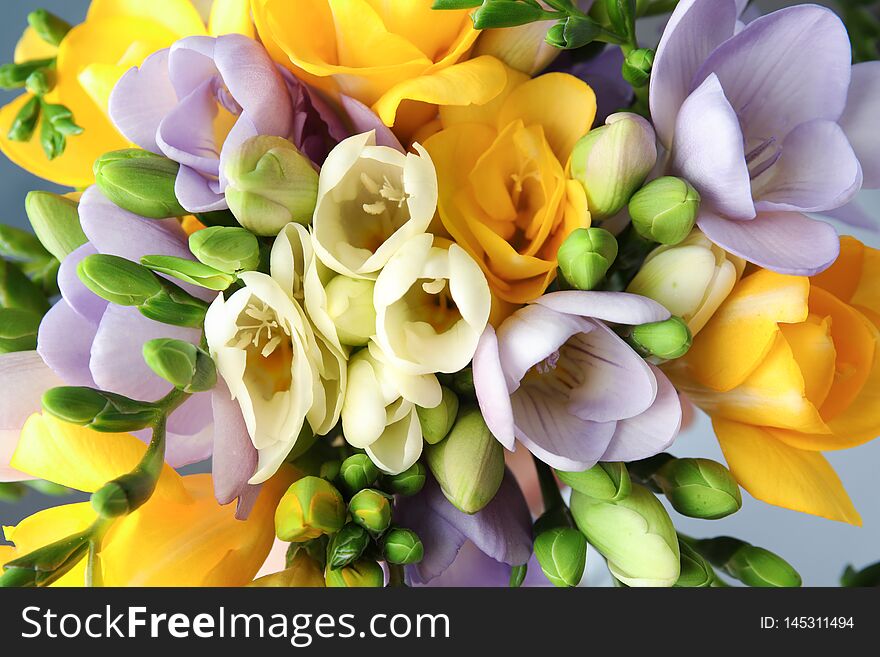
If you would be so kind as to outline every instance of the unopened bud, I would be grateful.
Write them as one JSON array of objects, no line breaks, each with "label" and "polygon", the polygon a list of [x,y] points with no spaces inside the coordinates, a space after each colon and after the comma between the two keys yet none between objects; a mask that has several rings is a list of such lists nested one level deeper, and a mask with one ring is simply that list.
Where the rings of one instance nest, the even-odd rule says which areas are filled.
[{"label": "unopened bud", "polygon": [[17,265],[0,258],[0,308],[12,308],[34,312],[42,315],[49,307],[48,299],[40,287],[30,280]]},{"label": "unopened bud", "polygon": [[637,88],[647,85],[650,80],[655,54],[653,50],[645,48],[640,48],[629,52],[625,58],[622,67],[622,76],[630,85]]},{"label": "unopened bud", "polygon": [[750,587],[800,587],[802,583],[801,577],[791,565],[779,556],[767,550],[731,537],[719,537],[710,539],[697,540],[693,542],[693,547],[714,565]]},{"label": "unopened bud", "polygon": [[87,238],[82,230],[78,214],[78,203],[67,197],[40,191],[31,191],[25,198],[25,208],[28,218],[36,236],[47,251],[60,261],[76,249],[87,242]]},{"label": "unopened bud", "polygon": [[391,564],[406,565],[418,563],[424,558],[424,548],[421,540],[414,531],[404,528],[394,528],[389,531],[384,538],[383,545],[383,555],[386,561]]},{"label": "unopened bud", "polygon": [[692,344],[692,335],[686,323],[680,318],[673,316],[668,320],[635,326],[630,337],[630,341],[639,353],[644,356],[652,356],[664,360],[673,360],[684,356],[689,350]]},{"label": "unopened bud", "polygon": [[536,538],[534,544],[535,555],[547,579],[557,587],[576,587],[582,579],[586,563],[587,545],[586,537],[576,529],[564,527],[558,527],[541,532]]},{"label": "unopened bud", "polygon": [[364,489],[355,494],[350,501],[348,508],[353,521],[367,530],[375,534],[380,534],[389,528],[391,520],[391,505],[387,496],[379,491],[371,489]]},{"label": "unopened bud", "polygon": [[129,502],[125,490],[115,482],[110,482],[91,495],[90,503],[93,509],[101,516],[108,518],[113,518],[125,515],[129,512]]},{"label": "unopened bud", "polygon": [[162,292],[163,286],[157,277],[147,268],[122,257],[102,254],[96,254],[84,258],[77,267],[77,274],[84,285],[96,295],[114,304],[125,306],[138,306]]},{"label": "unopened bud", "polygon": [[425,451],[427,464],[446,497],[455,507],[468,514],[476,513],[487,505],[494,497],[501,485],[505,467],[502,447],[489,430],[479,410],[472,407],[460,412],[454,425],[446,439],[435,445],[428,445]]},{"label": "unopened bud", "polygon": [[703,588],[712,586],[716,578],[714,571],[711,566],[686,540],[679,540],[681,570],[680,575],[674,587],[687,588]]},{"label": "unopened bud", "polygon": [[330,460],[332,461],[327,461],[321,464],[319,472],[319,476],[322,478],[332,482],[332,481],[336,480],[340,473],[341,469],[341,463],[337,460]]},{"label": "unopened bud", "polygon": [[0,354],[31,350],[36,349],[38,331],[42,315],[33,311],[14,308],[0,308]]},{"label": "unopened bud", "polygon": [[346,515],[346,506],[341,494],[332,484],[318,477],[311,476],[300,479],[290,486],[280,501],[275,514],[276,535],[283,541],[292,542],[303,542],[320,537],[325,534],[330,535],[339,531],[344,526]]},{"label": "unopened bud", "polygon": [[[0,65],[0,89],[9,90],[24,87],[28,78],[33,72],[53,65],[55,59],[47,58],[48,59],[31,60],[18,63],[9,63]],[[35,103],[39,113],[39,98],[32,98],[27,104]]]},{"label": "unopened bud", "polygon": [[373,296],[376,281],[350,278],[343,275],[336,275],[325,288],[327,299],[327,311],[334,323],[341,344],[353,346],[365,346],[376,332],[376,313]]},{"label": "unopened bud", "polygon": [[384,587],[385,577],[382,567],[375,561],[361,559],[348,566],[335,570],[328,567],[325,571],[325,581],[327,587],[352,588]]},{"label": "unopened bud", "polygon": [[25,85],[28,92],[37,96],[42,96],[50,92],[54,85],[54,74],[46,68],[36,70],[28,76]]},{"label": "unopened bud", "polygon": [[[41,112],[41,106],[40,99],[36,96],[34,96],[24,104],[17,114],[13,121],[7,134],[8,138],[13,141],[26,142],[31,140],[37,126]],[[2,85],[0,82],[0,87],[7,88]]]},{"label": "unopened bud", "polygon": [[515,27],[498,29],[485,30],[481,32],[474,48],[473,57],[488,55],[500,60],[510,67],[532,77],[547,68],[560,53],[559,49],[546,42],[548,30],[547,22],[538,21]]},{"label": "unopened bud", "polygon": [[592,218],[601,220],[615,215],[627,205],[634,193],[642,184],[656,163],[657,155],[655,133],[650,123],[640,116],[630,113],[617,113],[608,117],[605,125],[591,131],[576,144],[571,158],[571,176],[584,186]]},{"label": "unopened bud", "polygon": [[672,459],[662,466],[654,478],[676,511],[686,516],[705,519],[718,519],[733,514],[741,508],[742,500],[739,486],[727,468],[713,460],[698,458],[685,458],[683,459]]},{"label": "unopened bud", "polygon": [[355,493],[372,485],[378,478],[379,474],[379,470],[366,454],[359,453],[346,458],[341,465],[339,475],[342,482],[349,493]]},{"label": "unopened bud", "polygon": [[156,374],[169,382],[177,388],[188,393],[202,392],[210,390],[216,385],[217,377],[215,364],[208,354],[191,343],[175,339],[161,338],[148,341],[143,346],[143,356],[146,363]]},{"label": "unopened bud", "polygon": [[47,412],[63,421],[102,432],[114,433],[138,431],[152,425],[157,416],[157,409],[151,404],[134,400],[118,395],[85,387],[57,387],[49,390],[42,396],[42,407]]},{"label": "unopened bud", "polygon": [[366,529],[355,523],[348,523],[331,538],[328,549],[327,565],[332,569],[340,568],[348,565],[360,558],[370,541],[370,535]]},{"label": "unopened bud", "polygon": [[178,202],[175,192],[175,186],[180,164],[167,158],[140,149],[126,149],[107,153],[96,160],[93,168],[97,185],[108,199],[121,208],[140,216],[157,219],[183,216],[189,213]]},{"label": "unopened bud", "polygon": [[604,279],[609,269],[618,256],[618,244],[615,237],[609,231],[599,228],[580,228],[575,230],[568,236],[559,249],[557,256],[559,267],[566,281],[573,287],[580,290],[592,290]]},{"label": "unopened bud", "polygon": [[189,237],[189,247],[194,256],[202,263],[217,270],[230,274],[258,269],[260,259],[260,252],[258,240],[253,234],[242,228],[215,226],[196,231]]},{"label": "unopened bud", "polygon": [[684,179],[668,176],[653,180],[633,195],[628,208],[635,230],[646,239],[669,245],[678,244],[686,238],[694,227],[700,206],[700,194]]},{"label": "unopened bud", "polygon": [[51,45],[58,46],[72,27],[71,24],[45,9],[39,9],[32,12],[26,17],[29,24],[40,38]]},{"label": "unopened bud", "polygon": [[631,480],[625,464],[614,461],[614,463],[600,463],[583,472],[572,472],[556,471],[557,475],[562,482],[577,491],[596,499],[608,501],[615,501],[625,498],[631,491]]},{"label": "unopened bud", "polygon": [[235,282],[236,276],[218,270],[201,263],[184,258],[173,256],[149,255],[141,258],[141,263],[152,271],[170,276],[184,282],[217,291],[223,291]]},{"label": "unopened bud", "polygon": [[421,491],[424,486],[426,479],[426,468],[421,462],[417,462],[406,470],[396,475],[387,476],[384,481],[387,489],[392,493],[404,496],[411,496],[416,494]]},{"label": "unopened bud", "polygon": [[456,419],[459,407],[459,400],[453,391],[444,386],[442,390],[442,400],[438,406],[431,408],[416,407],[424,439],[428,444],[437,444],[447,436]]},{"label": "unopened bud", "polygon": [[305,225],[311,222],[317,199],[318,175],[311,161],[286,139],[270,136],[257,136],[248,140],[226,160],[224,172],[227,180],[226,199],[232,212],[241,225],[257,235],[268,236],[277,235],[284,226],[293,221]]}]

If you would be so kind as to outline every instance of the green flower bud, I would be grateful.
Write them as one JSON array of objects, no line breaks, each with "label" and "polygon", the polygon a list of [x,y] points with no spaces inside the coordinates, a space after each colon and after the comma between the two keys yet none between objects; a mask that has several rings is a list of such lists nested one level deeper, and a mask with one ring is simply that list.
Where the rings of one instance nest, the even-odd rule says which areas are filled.
[{"label": "green flower bud", "polygon": [[730,537],[718,537],[710,539],[697,540],[693,542],[693,547],[714,565],[750,587],[800,587],[802,583],[801,577],[795,569],[782,558],[767,550]]},{"label": "green flower bud", "polygon": [[852,565],[848,565],[841,577],[841,586],[846,587],[876,587],[880,586],[880,562],[878,562],[857,571]]},{"label": "green flower bud", "polygon": [[157,410],[154,405],[134,400],[118,395],[85,387],[57,387],[49,390],[42,396],[42,406],[45,411],[66,422],[103,432],[116,433],[137,431],[151,426],[157,417]]},{"label": "green flower bud", "polygon": [[319,476],[322,478],[332,482],[339,476],[341,469],[341,463],[337,460],[330,460],[332,461],[327,461],[321,464],[319,472]]},{"label": "green flower bud", "polygon": [[189,239],[189,248],[198,260],[206,265],[222,272],[230,274],[258,269],[260,259],[259,244],[256,237],[245,229],[214,226],[193,233]]},{"label": "green flower bud", "polygon": [[653,180],[633,195],[629,205],[629,212],[635,230],[646,239],[668,245],[678,244],[688,237],[694,227],[700,206],[700,195],[688,182],[680,178],[666,176]]},{"label": "green flower bud", "polygon": [[675,587],[686,588],[699,588],[711,587],[716,578],[714,571],[701,555],[686,541],[679,540],[681,572]]},{"label": "green flower bud", "polygon": [[618,244],[612,233],[600,228],[579,228],[570,233],[559,249],[557,256],[559,267],[566,281],[573,287],[580,290],[592,290],[604,279],[609,269],[618,256]]},{"label": "green flower bud", "polygon": [[172,283],[162,280],[162,289],[160,293],[148,299],[137,307],[143,316],[158,322],[178,326],[194,328],[202,328],[208,305],[204,302],[192,296]]},{"label": "green flower bud", "polygon": [[622,75],[627,82],[634,87],[644,87],[650,81],[650,77],[655,55],[653,50],[645,48],[640,48],[629,52],[626,56],[622,68]]},{"label": "green flower bud", "polygon": [[414,531],[404,528],[393,528],[385,535],[383,546],[383,556],[388,563],[393,564],[405,565],[418,563],[424,558],[424,547],[419,537]]},{"label": "green flower bud", "polygon": [[391,505],[387,496],[381,492],[373,489],[365,489],[356,493],[350,500],[348,509],[353,521],[374,534],[382,534],[391,524]]},{"label": "green flower bud", "polygon": [[482,509],[493,499],[501,484],[504,474],[504,457],[501,445],[490,432],[479,410],[472,407],[461,411],[447,438],[436,445],[427,445],[425,451],[427,464],[448,500],[461,511],[472,514]]},{"label": "green flower bud", "polygon": [[27,142],[31,140],[37,126],[41,112],[41,105],[39,97],[33,96],[30,100],[25,103],[19,111],[10,127],[7,135],[10,140],[22,142]]},{"label": "green flower bud", "polygon": [[426,480],[426,468],[421,462],[417,462],[406,470],[396,475],[387,476],[384,481],[387,489],[392,493],[404,496],[411,496],[416,494],[422,490]]},{"label": "green flower bud", "polygon": [[443,440],[449,433],[456,419],[459,407],[459,400],[453,391],[444,386],[442,390],[442,399],[440,404],[433,408],[416,407],[424,439],[428,444],[436,444]]},{"label": "green flower bud", "polygon": [[334,570],[328,567],[324,572],[326,587],[351,588],[383,587],[385,582],[385,574],[378,562],[362,559],[346,567]]},{"label": "green flower bud", "polygon": [[617,113],[608,117],[605,125],[591,131],[576,144],[571,158],[571,176],[583,185],[586,192],[591,216],[595,221],[613,216],[625,207],[634,193],[642,184],[655,165],[657,157],[655,133],[649,122],[634,113]]},{"label": "green flower bud", "polygon": [[162,292],[163,286],[157,277],[145,267],[121,257],[110,255],[96,254],[84,258],[77,267],[77,273],[80,279],[87,288],[100,297],[115,304],[125,306],[138,306]]},{"label": "green flower bud", "polygon": [[557,475],[562,482],[573,489],[598,500],[611,501],[618,501],[629,495],[631,491],[631,480],[625,464],[616,462],[614,463],[600,463],[584,472],[570,472],[556,471]]},{"label": "green flower bud", "polygon": [[558,527],[544,531],[537,536],[534,543],[534,549],[535,555],[546,577],[555,587],[574,587],[578,585],[583,577],[585,567],[587,550],[587,540],[578,530],[566,527]]},{"label": "green flower bud", "polygon": [[342,482],[349,493],[355,493],[372,485],[379,478],[379,470],[366,454],[360,453],[351,456],[347,458],[342,462],[339,475]]},{"label": "green flower bud", "polygon": [[257,235],[276,236],[284,226],[293,221],[307,226],[311,222],[317,199],[318,175],[311,161],[286,139],[270,136],[257,136],[246,141],[237,152],[226,160],[224,172],[228,182],[226,197],[230,209],[241,225]]},{"label": "green flower bud", "polygon": [[297,481],[289,487],[279,503],[275,515],[276,536],[283,541],[299,543],[314,539],[325,534],[329,535],[337,532],[345,525],[346,513],[346,506],[341,494],[331,483],[318,477],[308,476]]},{"label": "green flower bud", "polygon": [[141,258],[141,263],[150,270],[167,275],[185,282],[212,290],[221,291],[226,289],[235,282],[236,277],[195,261],[173,256],[149,255]]},{"label": "green flower bud", "polygon": [[674,527],[664,507],[650,491],[642,486],[633,483],[630,496],[614,502],[598,500],[573,490],[571,501],[571,512],[578,527],[588,540],[606,559],[613,576],[628,586],[673,586],[680,576],[680,556],[678,540]]},{"label": "green flower bud", "polygon": [[7,563],[3,566],[4,572],[0,579],[0,588],[13,587],[42,587],[50,585],[72,569],[88,552],[91,534],[88,530],[65,538],[43,547]]},{"label": "green flower bud", "polygon": [[37,96],[42,96],[51,91],[54,86],[54,74],[46,68],[36,70],[28,76],[25,85],[28,92]]},{"label": "green flower bud", "polygon": [[13,503],[19,501],[27,492],[27,487],[22,484],[14,482],[0,482],[0,503]]},{"label": "green flower bud", "polygon": [[[45,58],[47,59],[32,60],[19,63],[8,63],[0,66],[0,88],[8,90],[24,87],[28,78],[34,71],[54,65],[54,58]],[[39,99],[35,98],[28,102],[28,104],[35,101],[39,109]]]},{"label": "green flower bud", "polygon": [[101,516],[107,518],[113,518],[125,515],[129,512],[129,501],[125,491],[117,482],[110,482],[91,495],[90,503],[93,509]]},{"label": "green flower bud", "polygon": [[140,149],[126,149],[107,153],[96,160],[93,168],[98,188],[116,205],[139,216],[156,219],[185,216],[187,212],[179,203],[175,194],[175,185],[179,168],[179,164],[167,158]]},{"label": "green flower bud", "polygon": [[37,335],[42,315],[29,310],[25,310],[14,308],[0,308],[0,354],[14,352],[34,350],[37,345]]},{"label": "green flower bud", "polygon": [[86,243],[87,239],[81,227],[78,212],[78,203],[66,197],[42,191],[33,191],[27,194],[25,201],[25,210],[35,234],[47,251],[60,261],[76,249]]},{"label": "green flower bud", "polygon": [[475,398],[476,391],[473,379],[473,372],[472,367],[467,367],[453,374],[450,386],[453,392],[462,397]]},{"label": "green flower bud", "polygon": [[202,392],[210,390],[217,384],[217,374],[215,364],[208,354],[191,343],[173,339],[161,338],[148,341],[143,346],[143,356],[146,363],[156,374],[169,382],[177,388],[188,393]]},{"label": "green flower bud", "polygon": [[719,519],[737,512],[743,506],[739,486],[727,468],[713,460],[698,458],[670,459],[659,471],[654,478],[676,511],[686,516],[705,519]]},{"label": "green flower bud", "polygon": [[0,255],[11,259],[28,261],[48,259],[52,257],[32,233],[9,225],[0,224]]},{"label": "green flower bud", "polygon": [[348,565],[360,558],[370,542],[370,536],[366,529],[354,523],[348,523],[337,533],[331,539],[329,545],[327,563],[330,569],[337,569]]},{"label": "green flower bud", "polygon": [[639,353],[644,356],[652,356],[665,360],[672,360],[683,357],[689,350],[692,344],[692,335],[686,323],[680,318],[673,316],[668,320],[635,326],[630,337],[630,341]]},{"label": "green flower bud", "polygon": [[511,588],[521,588],[528,571],[528,564],[517,565],[512,567],[508,586]]},{"label": "green flower bud", "polygon": [[372,297],[376,281],[350,278],[343,275],[336,275],[325,288],[327,299],[327,311],[334,323],[339,339],[343,344],[353,346],[365,346],[376,331],[376,312]]},{"label": "green flower bud", "polygon": [[27,277],[19,267],[0,258],[0,308],[12,308],[34,312],[42,315],[49,307],[48,299],[41,289]]},{"label": "green flower bud", "polygon": [[75,123],[74,117],[70,109],[64,105],[47,103],[43,100],[41,104],[41,111],[43,119],[41,125],[40,139],[41,145],[47,157],[51,160],[63,154],[66,148],[66,137],[79,135],[83,132],[83,128]]},{"label": "green flower bud", "polygon": [[71,24],[52,13],[44,9],[37,9],[29,14],[27,18],[28,23],[42,40],[57,47],[72,27]]}]

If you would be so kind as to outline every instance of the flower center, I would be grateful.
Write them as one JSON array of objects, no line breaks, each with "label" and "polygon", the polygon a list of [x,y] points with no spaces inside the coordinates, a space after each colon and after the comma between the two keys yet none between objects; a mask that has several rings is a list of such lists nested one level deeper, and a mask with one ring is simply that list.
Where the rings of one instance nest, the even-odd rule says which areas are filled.
[{"label": "flower center", "polygon": [[447,279],[422,279],[412,286],[403,299],[404,304],[408,309],[409,321],[428,323],[437,334],[445,332],[461,319],[460,314],[450,291]]},{"label": "flower center", "polygon": [[378,176],[361,171],[359,178],[361,188],[356,201],[364,212],[376,220],[362,222],[360,227],[361,235],[353,240],[354,245],[375,253],[384,242],[409,220],[409,209],[407,203],[411,195],[404,190],[402,179],[395,183],[388,175],[381,174],[381,185],[377,180]]},{"label": "flower center", "polygon": [[240,349],[246,349],[250,346],[260,350],[260,355],[265,358],[270,357],[281,342],[287,330],[281,328],[274,312],[264,301],[251,301],[244,311],[244,315],[255,323],[243,324],[239,323],[234,346]]},{"label": "flower center", "polygon": [[540,374],[546,374],[551,372],[556,369],[560,357],[560,353],[557,349],[545,359],[534,366],[535,371]]},{"label": "flower center", "polygon": [[773,166],[781,156],[782,150],[775,137],[770,137],[760,143],[747,153],[745,157],[751,181],[755,179]]},{"label": "flower center", "polygon": [[262,300],[251,300],[242,313],[237,323],[238,331],[229,345],[246,351],[246,379],[250,388],[266,400],[271,400],[276,393],[289,390],[292,383],[291,366],[293,358],[292,344],[286,327],[278,321],[277,314]]}]

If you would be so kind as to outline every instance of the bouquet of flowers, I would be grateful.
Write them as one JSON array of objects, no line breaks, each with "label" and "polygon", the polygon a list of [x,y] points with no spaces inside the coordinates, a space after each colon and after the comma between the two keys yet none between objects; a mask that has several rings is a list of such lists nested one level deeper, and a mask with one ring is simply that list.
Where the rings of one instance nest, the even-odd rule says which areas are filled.
[{"label": "bouquet of flowers", "polygon": [[[801,577],[782,557],[733,537],[694,539],[677,532],[671,514],[717,520],[741,509],[741,488],[766,503],[857,525],[861,518],[822,452],[855,447],[880,435],[880,253],[809,214],[860,224],[870,220],[848,203],[862,187],[880,187],[880,69],[874,62],[876,29],[852,30],[826,7],[798,4],[761,17],[742,0],[350,0],[92,1],[83,23],[73,26],[45,10],[33,11],[12,62],[0,68],[0,85],[23,93],[0,111],[0,148],[16,165],[74,192],[31,191],[25,205],[34,234],[5,225],[0,232],[0,478],[6,498],[29,485],[87,492],[91,500],[48,508],[5,530],[0,586],[226,586],[579,585],[589,547],[604,558],[615,582],[629,586],[723,586],[722,575],[750,586],[798,586]],[[697,407],[709,415],[727,464],[681,454],[673,443]],[[637,34],[636,19],[671,13],[658,44]],[[210,460],[210,474],[182,474],[181,467]],[[285,561],[263,568],[273,544],[285,550]]]}]

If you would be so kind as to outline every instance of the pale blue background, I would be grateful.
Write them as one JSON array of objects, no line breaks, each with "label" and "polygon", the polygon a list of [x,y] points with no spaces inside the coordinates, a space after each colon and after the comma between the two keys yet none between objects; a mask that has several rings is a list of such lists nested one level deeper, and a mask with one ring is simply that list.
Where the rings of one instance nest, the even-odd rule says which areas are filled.
[{"label": "pale blue background", "polygon": [[[675,523],[683,532],[696,536],[731,534],[783,554],[802,573],[808,585],[835,585],[844,565],[851,563],[861,566],[880,560],[880,502],[875,478],[880,470],[880,440],[849,451],[828,454],[828,458],[841,476],[864,520],[864,527],[857,528],[769,506],[745,496],[744,508],[736,515],[721,521],[700,521],[674,516]],[[80,20],[88,3],[84,0],[4,0],[3,18],[0,22],[0,61],[11,59],[13,45],[23,29],[27,12],[41,5],[76,23]],[[24,195],[32,189],[52,189],[51,185],[32,177],[0,157],[0,221],[20,226],[26,225],[23,209]],[[705,418],[701,418],[695,427],[680,438],[672,451],[678,455],[701,456],[723,460]],[[14,524],[38,508],[58,502],[31,492],[19,505],[0,505],[0,524]],[[867,192],[862,195],[862,202],[876,210],[880,226],[880,194]],[[868,243],[880,247],[880,238],[863,232],[855,234]],[[7,103],[13,94],[0,92],[0,100]],[[777,6],[794,3],[769,2],[761,4]],[[591,557],[592,565],[599,566],[599,560]]]}]

